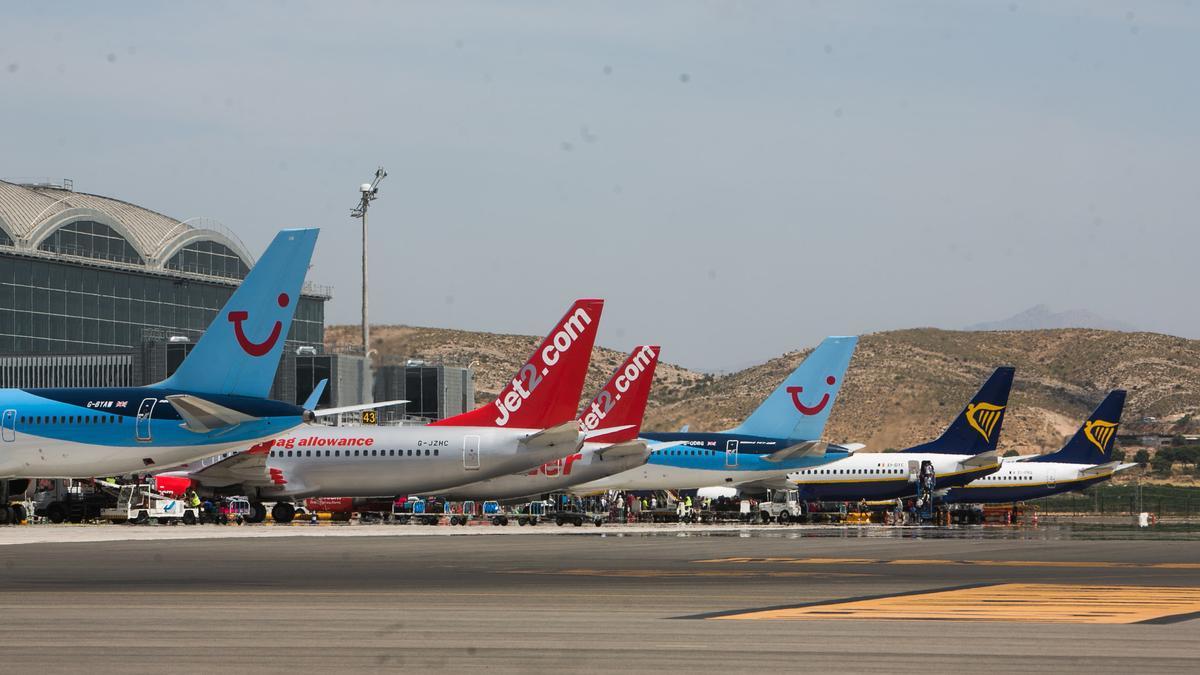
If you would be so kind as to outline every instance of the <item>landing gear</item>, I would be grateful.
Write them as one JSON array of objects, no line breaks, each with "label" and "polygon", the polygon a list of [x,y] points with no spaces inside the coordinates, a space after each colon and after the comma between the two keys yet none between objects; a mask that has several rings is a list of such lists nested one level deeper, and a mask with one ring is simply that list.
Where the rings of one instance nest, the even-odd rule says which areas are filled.
[{"label": "landing gear", "polygon": [[296,514],[296,510],[294,506],[286,502],[277,502],[272,509],[271,516],[276,523],[285,524],[292,522]]},{"label": "landing gear", "polygon": [[46,516],[50,521],[51,523],[60,524],[66,521],[68,515],[66,507],[60,502],[54,502],[49,505],[46,510]]},{"label": "landing gear", "polygon": [[250,511],[245,520],[250,523],[262,523],[266,520],[267,512],[266,507],[260,502],[252,502],[250,505]]}]

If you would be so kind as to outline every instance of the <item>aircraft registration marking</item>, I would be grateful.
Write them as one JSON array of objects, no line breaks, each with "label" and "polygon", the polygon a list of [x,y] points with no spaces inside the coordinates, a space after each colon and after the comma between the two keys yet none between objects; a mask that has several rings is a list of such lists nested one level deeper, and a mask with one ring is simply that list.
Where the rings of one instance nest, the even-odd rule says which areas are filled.
[{"label": "aircraft registration marking", "polygon": [[1180,562],[1176,563],[1156,562],[1147,563],[1102,561],[1033,561],[1011,560],[962,560],[940,559],[876,559],[854,558],[804,558],[782,557],[731,557],[727,558],[696,560],[692,563],[768,564],[823,565],[944,565],[1018,567],[1156,569],[1200,570],[1200,563]]},{"label": "aircraft registration marking", "polygon": [[1200,611],[1200,588],[1050,584],[1000,584],[984,586],[791,607],[775,608],[714,616],[709,620],[883,620],[1097,624],[1161,623],[1194,618]]}]

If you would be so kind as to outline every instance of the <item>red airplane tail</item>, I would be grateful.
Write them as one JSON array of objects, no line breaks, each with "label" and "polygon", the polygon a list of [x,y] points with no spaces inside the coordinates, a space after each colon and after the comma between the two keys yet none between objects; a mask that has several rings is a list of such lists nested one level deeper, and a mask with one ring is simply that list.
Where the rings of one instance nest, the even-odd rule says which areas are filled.
[{"label": "red airplane tail", "polygon": [[604,301],[599,299],[582,299],[575,302],[528,360],[499,394],[494,402],[471,411],[432,423],[439,426],[464,426],[539,429],[550,428],[574,419],[590,360]]},{"label": "red airplane tail", "polygon": [[637,346],[616,370],[611,378],[599,392],[589,407],[581,412],[581,425],[586,432],[614,428],[611,433],[588,437],[588,442],[615,443],[636,439],[640,432],[660,351],[659,346]]}]

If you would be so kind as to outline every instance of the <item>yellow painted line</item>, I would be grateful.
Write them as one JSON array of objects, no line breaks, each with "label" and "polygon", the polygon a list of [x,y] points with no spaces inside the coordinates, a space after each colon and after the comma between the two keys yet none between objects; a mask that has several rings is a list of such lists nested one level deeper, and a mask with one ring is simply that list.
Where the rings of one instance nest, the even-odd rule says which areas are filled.
[{"label": "yellow painted line", "polygon": [[1167,569],[1200,570],[1200,563],[1149,563],[1093,561],[1032,561],[1010,560],[960,560],[938,559],[873,559],[845,558],[732,557],[726,558],[696,560],[692,563],[753,564],[837,565],[922,565],[967,566],[1032,567],[1057,568],[1103,568],[1126,569]]},{"label": "yellow painted line", "polygon": [[503,572],[509,574],[601,577],[632,578],[752,578],[775,577],[863,577],[876,575],[861,573],[835,572],[783,571],[721,570],[641,570],[631,569],[623,570],[577,568],[548,571],[540,570],[510,570]]},{"label": "yellow painted line", "polygon": [[933,620],[979,622],[1066,623],[1085,624],[1128,624],[1200,612],[1200,588],[1034,584],[1001,584],[991,586],[816,605],[755,611],[711,618],[717,620]]}]

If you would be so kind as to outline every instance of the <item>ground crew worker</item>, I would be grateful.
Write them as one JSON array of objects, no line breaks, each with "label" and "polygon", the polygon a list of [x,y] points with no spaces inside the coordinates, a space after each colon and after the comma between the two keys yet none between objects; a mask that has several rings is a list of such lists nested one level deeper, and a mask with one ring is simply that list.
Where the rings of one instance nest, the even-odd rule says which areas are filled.
[{"label": "ground crew worker", "polygon": [[187,505],[192,508],[199,509],[201,502],[194,488],[189,487],[186,492]]}]

